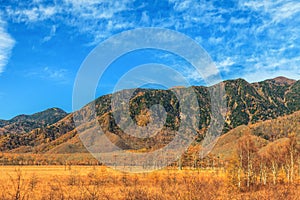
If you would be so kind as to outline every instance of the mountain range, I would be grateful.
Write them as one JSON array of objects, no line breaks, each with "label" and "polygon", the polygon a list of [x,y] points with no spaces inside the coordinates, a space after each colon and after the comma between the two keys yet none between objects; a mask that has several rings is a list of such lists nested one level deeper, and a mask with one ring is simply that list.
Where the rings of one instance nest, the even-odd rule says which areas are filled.
[{"label": "mountain range", "polygon": [[13,118],[9,120],[0,120],[0,135],[11,134],[21,134],[25,133],[37,128],[41,128],[52,124],[55,123],[63,118],[69,114],[67,113],[61,109],[57,108],[52,108],[41,112],[36,113],[32,115],[20,115]]},{"label": "mountain range", "polygon": [[[222,153],[226,156],[226,146],[229,150],[236,140],[246,130],[250,131],[252,135],[262,140],[265,145],[269,143],[285,137],[291,130],[299,134],[299,117],[300,103],[300,81],[293,80],[283,77],[276,78],[254,83],[249,83],[242,79],[228,80],[221,83],[225,88],[225,93],[223,98],[226,99],[227,110],[225,114],[225,122],[222,135],[212,153],[218,154]],[[53,108],[42,112],[31,115],[21,115],[9,120],[0,120],[0,148],[2,152],[27,153],[83,153],[87,151],[79,138],[73,119],[74,113],[68,114],[62,110],[57,108]],[[108,138],[115,144],[124,149],[150,151],[160,148],[169,143],[174,138],[174,130],[178,130],[182,119],[180,117],[180,104],[174,93],[170,90],[148,89],[136,89],[133,94],[130,100],[130,115],[133,121],[142,126],[146,125],[149,121],[149,112],[146,110],[155,104],[159,104],[164,107],[167,113],[166,122],[163,129],[156,135],[150,138],[135,138],[123,132],[114,119],[111,108],[111,94],[102,96],[76,112],[90,114],[94,104],[96,110],[97,120]],[[211,121],[211,104],[209,91],[210,87],[198,86],[193,86],[199,105],[198,112],[199,128],[196,130],[198,134],[194,142],[200,144],[208,128]],[[290,118],[295,124],[288,124],[285,129],[279,125],[274,128],[273,124],[278,122],[273,120],[283,121],[287,124]],[[88,130],[94,131],[94,127],[87,122],[84,126]],[[184,90],[187,88],[180,88],[177,90]]]}]

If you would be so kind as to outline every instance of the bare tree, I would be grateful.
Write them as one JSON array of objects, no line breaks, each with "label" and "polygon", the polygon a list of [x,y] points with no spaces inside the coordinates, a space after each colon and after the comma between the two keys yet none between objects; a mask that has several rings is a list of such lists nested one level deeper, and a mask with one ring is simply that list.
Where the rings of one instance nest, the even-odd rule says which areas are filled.
[{"label": "bare tree", "polygon": [[253,139],[249,133],[247,133],[241,138],[240,139],[238,145],[238,152],[240,163],[241,168],[244,172],[246,175],[246,183],[247,187],[250,187],[250,183],[253,181],[254,169],[254,161],[256,157],[257,159],[257,153],[258,149],[256,147],[255,143]]}]

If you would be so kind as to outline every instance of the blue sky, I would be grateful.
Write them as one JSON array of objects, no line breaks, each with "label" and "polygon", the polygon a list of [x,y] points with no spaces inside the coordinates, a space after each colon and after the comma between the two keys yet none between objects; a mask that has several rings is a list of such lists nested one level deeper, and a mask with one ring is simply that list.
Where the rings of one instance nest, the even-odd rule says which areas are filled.
[{"label": "blue sky", "polygon": [[[152,1],[128,0],[115,1],[107,0],[72,0],[50,1],[36,0],[30,1],[0,0],[0,119],[8,119],[21,113],[30,114],[51,107],[59,107],[69,112],[72,110],[72,95],[74,80],[82,62],[93,48],[102,41],[117,33],[127,30],[144,27],[162,27],[182,32],[196,41],[209,53],[219,70],[223,79],[243,78],[250,82],[258,81],[282,75],[290,78],[299,79],[300,49],[300,2],[285,0],[222,1],[218,0],[204,1],[182,0],[156,0]],[[115,84],[122,75],[135,66],[145,63],[157,62],[171,66],[188,78],[191,84],[203,84],[202,80],[184,60],[164,52],[155,52],[146,50],[133,53],[114,62],[106,73],[99,85],[96,96],[111,92]]]}]

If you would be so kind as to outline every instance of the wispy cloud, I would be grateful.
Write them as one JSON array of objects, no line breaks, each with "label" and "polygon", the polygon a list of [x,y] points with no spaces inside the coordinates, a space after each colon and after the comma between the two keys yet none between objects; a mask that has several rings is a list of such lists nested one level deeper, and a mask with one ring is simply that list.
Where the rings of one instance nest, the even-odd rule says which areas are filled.
[{"label": "wispy cloud", "polygon": [[233,61],[233,59],[229,57],[226,58],[226,59],[216,64],[219,69],[223,71],[228,72],[230,71],[230,65],[231,67],[234,63],[235,65],[235,61]]},{"label": "wispy cloud", "polygon": [[[103,0],[64,0],[59,3],[55,1],[51,3],[41,3],[34,1],[28,6],[6,7],[5,12],[9,18],[16,22],[31,23],[37,23],[47,20],[72,27],[76,29],[78,34],[88,35],[91,39],[89,45],[95,45],[112,35],[129,29],[143,27],[161,27],[168,28],[182,32],[193,38],[207,50],[222,71],[229,72],[235,70],[234,65],[244,66],[239,69],[246,71],[250,68],[257,70],[262,67],[272,70],[276,68],[278,71],[289,70],[299,71],[299,62],[297,58],[300,53],[300,3],[295,0],[276,0],[272,1],[266,0],[258,0],[248,1],[244,0],[234,1],[229,0],[225,5],[216,0],[209,1],[203,0],[196,1],[192,0],[164,0],[152,2],[142,2],[126,0],[117,1]],[[48,42],[55,34],[56,30],[53,26],[50,32],[43,40]],[[189,77],[193,78],[195,74],[191,73]]]},{"label": "wispy cloud", "polygon": [[27,8],[21,9],[8,7],[7,6],[6,11],[9,16],[12,16],[12,19],[16,22],[21,23],[19,22],[31,23],[41,21],[48,19],[52,17],[56,14],[60,12],[60,7],[54,6],[45,6],[38,4],[37,4],[31,8]]},{"label": "wispy cloud", "polygon": [[205,75],[202,70],[202,74],[201,74],[193,67],[191,63],[187,62],[184,58],[179,58],[175,55],[167,53],[158,53],[158,52],[153,54],[154,57],[156,57],[158,63],[163,62],[168,66],[177,72],[179,76],[180,73],[180,77],[173,76],[175,77],[172,77],[176,80],[182,80],[182,76],[187,81],[188,81],[190,85],[195,85],[204,84]]},{"label": "wispy cloud", "polygon": [[47,35],[47,36],[43,38],[42,42],[47,42],[53,38],[55,36],[57,27],[55,26],[57,25],[52,25],[49,35]]},{"label": "wispy cloud", "polygon": [[15,40],[7,33],[6,28],[6,23],[3,21],[2,20],[0,15],[0,74],[3,72],[6,65],[11,54],[12,48],[13,48],[15,44]]},{"label": "wispy cloud", "polygon": [[[29,4],[24,6],[22,3],[15,7],[8,6],[5,10],[7,16],[17,23],[24,23],[29,24],[41,22],[46,20],[50,20],[56,23],[62,23],[69,26],[77,28],[79,34],[88,34],[94,37],[94,40],[98,42],[108,37],[116,31],[135,27],[133,26],[127,18],[120,14],[125,11],[129,11],[133,8],[132,5],[133,2],[128,0],[116,1],[102,0],[104,1],[88,0],[64,0],[59,3],[55,1],[50,4],[37,1],[34,1]],[[47,40],[51,39],[51,33],[43,40]],[[52,28],[51,32],[55,32]]]},{"label": "wispy cloud", "polygon": [[300,74],[298,73],[293,72],[289,70],[279,69],[281,70],[274,70],[262,69],[258,71],[253,71],[250,73],[245,73],[243,74],[243,78],[244,78],[249,82],[255,82],[267,79],[269,79],[280,76],[285,76],[292,79],[299,80],[299,76]]},{"label": "wispy cloud", "polygon": [[295,15],[300,12],[300,3],[296,1],[277,0],[273,1],[263,0],[264,1],[255,0],[253,1],[248,1],[243,3],[243,6],[259,12],[264,13],[268,15],[272,18],[271,22],[274,23],[279,23],[285,20],[289,19]]},{"label": "wispy cloud", "polygon": [[60,84],[65,84],[69,82],[69,71],[66,69],[62,68],[44,67],[42,68],[38,68],[34,69],[29,72],[26,73],[25,76],[33,78],[44,79],[42,80],[47,80]]}]

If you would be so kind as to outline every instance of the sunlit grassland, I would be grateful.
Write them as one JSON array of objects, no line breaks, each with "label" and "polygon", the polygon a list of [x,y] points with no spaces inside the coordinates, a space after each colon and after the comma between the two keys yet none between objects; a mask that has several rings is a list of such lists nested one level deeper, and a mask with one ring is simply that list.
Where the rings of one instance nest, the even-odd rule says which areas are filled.
[{"label": "sunlit grassland", "polygon": [[171,169],[169,168],[148,173],[125,173],[109,168],[102,166],[4,166],[0,166],[0,199],[175,199],[275,199],[299,199],[300,193],[298,183],[288,185],[284,184],[274,186],[270,185],[245,191],[236,188],[232,184],[227,173],[222,170],[195,170],[189,169],[179,170],[175,168]]}]

